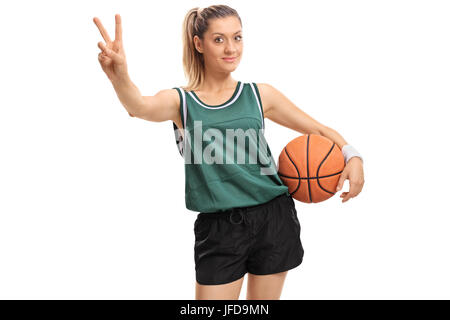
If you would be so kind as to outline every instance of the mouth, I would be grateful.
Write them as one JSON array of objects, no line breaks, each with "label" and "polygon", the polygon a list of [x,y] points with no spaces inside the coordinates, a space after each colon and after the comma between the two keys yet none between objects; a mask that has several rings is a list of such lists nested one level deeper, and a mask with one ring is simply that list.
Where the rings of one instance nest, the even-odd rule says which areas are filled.
[{"label": "mouth", "polygon": [[236,57],[228,57],[230,58],[226,57],[228,58],[223,58],[224,61],[229,62],[233,62],[238,58]]}]

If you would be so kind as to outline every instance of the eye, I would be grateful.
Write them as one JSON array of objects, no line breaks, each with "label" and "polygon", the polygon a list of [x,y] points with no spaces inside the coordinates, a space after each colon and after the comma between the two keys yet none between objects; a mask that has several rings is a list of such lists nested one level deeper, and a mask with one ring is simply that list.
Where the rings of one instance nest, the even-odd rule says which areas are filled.
[{"label": "eye", "polygon": [[[221,39],[222,39],[222,37],[219,37],[215,38],[216,44],[218,42],[216,40]],[[235,37],[240,37],[240,40],[242,40],[242,36],[240,35],[239,35]]]}]

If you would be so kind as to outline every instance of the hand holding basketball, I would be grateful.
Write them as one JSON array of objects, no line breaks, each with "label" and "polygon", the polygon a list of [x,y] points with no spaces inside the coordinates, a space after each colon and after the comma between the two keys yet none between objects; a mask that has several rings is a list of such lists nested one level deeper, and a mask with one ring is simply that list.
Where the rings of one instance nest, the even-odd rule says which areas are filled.
[{"label": "hand holding basketball", "polygon": [[98,47],[103,51],[98,54],[98,59],[103,70],[112,82],[128,77],[127,63],[123,46],[122,35],[121,18],[119,14],[115,14],[115,20],[116,24],[115,29],[115,38],[112,42],[107,32],[103,26],[100,20],[96,17],[93,18],[94,23],[96,24],[102,36],[106,43],[106,45],[102,42],[98,42]]},{"label": "hand holding basketball", "polygon": [[340,196],[345,198],[341,202],[346,202],[351,198],[355,197],[360,193],[362,189],[364,184],[364,180],[363,165],[362,160],[358,157],[352,157],[347,163],[340,177],[337,188],[336,187],[336,192],[341,190],[345,180],[347,179],[349,180],[350,188],[349,192],[342,192]]},{"label": "hand holding basketball", "polygon": [[345,180],[349,178],[350,184],[350,191],[341,193],[344,202],[360,193],[364,182],[364,176],[362,168],[362,160],[357,157],[352,157],[346,164],[341,150],[338,145],[326,137],[315,134],[307,134],[294,139],[287,144],[280,154],[278,164],[278,175],[283,182],[288,188],[289,192],[294,199],[306,203],[317,203],[328,199],[341,189]]}]

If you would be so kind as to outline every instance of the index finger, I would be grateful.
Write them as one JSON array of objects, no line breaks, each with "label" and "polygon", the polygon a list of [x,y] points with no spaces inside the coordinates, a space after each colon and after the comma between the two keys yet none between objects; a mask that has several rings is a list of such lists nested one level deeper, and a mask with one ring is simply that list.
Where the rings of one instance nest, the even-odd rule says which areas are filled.
[{"label": "index finger", "polygon": [[116,24],[115,35],[115,40],[122,41],[122,33],[121,18],[119,14],[116,14],[115,17]]},{"label": "index finger", "polygon": [[93,19],[94,22],[97,26],[103,38],[107,44],[111,42],[111,40],[107,32],[103,26],[99,18],[95,17]]}]

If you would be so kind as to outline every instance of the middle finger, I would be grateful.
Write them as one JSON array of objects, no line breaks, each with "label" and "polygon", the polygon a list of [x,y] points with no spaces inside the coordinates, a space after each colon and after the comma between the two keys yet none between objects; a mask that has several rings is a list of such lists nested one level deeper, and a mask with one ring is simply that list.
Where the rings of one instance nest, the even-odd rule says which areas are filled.
[{"label": "middle finger", "polygon": [[119,14],[117,14],[115,15],[116,23],[115,36],[115,40],[120,41],[122,41],[122,27],[121,18]]},{"label": "middle finger", "polygon": [[99,18],[95,17],[94,17],[93,21],[97,26],[102,36],[103,37],[107,44],[111,42],[111,40],[107,32],[103,26]]}]

